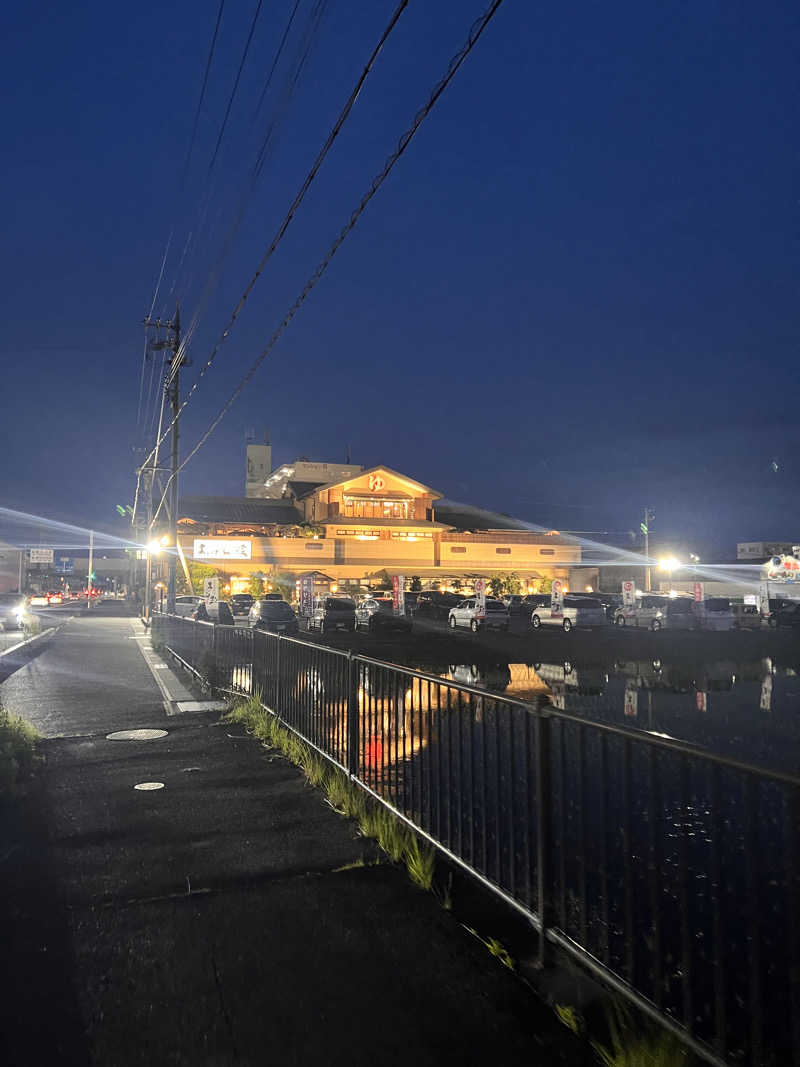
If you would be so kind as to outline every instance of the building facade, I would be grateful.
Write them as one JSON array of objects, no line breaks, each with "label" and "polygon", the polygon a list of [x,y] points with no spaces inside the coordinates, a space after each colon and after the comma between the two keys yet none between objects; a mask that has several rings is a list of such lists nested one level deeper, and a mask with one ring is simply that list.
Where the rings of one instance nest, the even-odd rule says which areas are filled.
[{"label": "building facade", "polygon": [[[424,587],[448,586],[457,579],[463,589],[476,579],[511,572],[519,576],[524,588],[534,589],[545,579],[560,578],[571,588],[596,587],[597,569],[582,568],[580,544],[556,533],[531,533],[523,525],[488,512],[437,505],[443,496],[437,490],[383,465],[366,470],[346,464],[344,474],[327,481],[310,480],[311,469],[282,471],[282,496],[251,499],[188,496],[180,501],[179,540],[185,560],[212,564],[229,579],[232,593],[244,587],[253,575],[301,574],[314,572],[343,588],[368,588],[395,574],[419,578]],[[507,528],[492,528],[494,522]]]}]

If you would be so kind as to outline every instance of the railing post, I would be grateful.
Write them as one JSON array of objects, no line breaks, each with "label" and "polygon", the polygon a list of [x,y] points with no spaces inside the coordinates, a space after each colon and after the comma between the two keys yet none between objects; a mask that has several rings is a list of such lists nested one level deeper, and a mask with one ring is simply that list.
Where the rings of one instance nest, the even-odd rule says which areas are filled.
[{"label": "railing post", "polygon": [[538,963],[543,968],[547,961],[547,939],[546,934],[550,910],[551,882],[550,870],[551,862],[552,789],[551,776],[551,717],[541,711],[536,713],[536,799],[537,843],[537,904],[540,923]]},{"label": "railing post", "polygon": [[351,777],[357,777],[359,770],[359,718],[358,695],[358,663],[354,658],[352,652],[348,652],[348,684],[347,707],[347,740],[348,770]]},{"label": "railing post", "polygon": [[273,710],[277,716],[280,714],[280,680],[281,658],[281,643],[282,635],[278,633],[275,658],[275,668],[274,689]]}]

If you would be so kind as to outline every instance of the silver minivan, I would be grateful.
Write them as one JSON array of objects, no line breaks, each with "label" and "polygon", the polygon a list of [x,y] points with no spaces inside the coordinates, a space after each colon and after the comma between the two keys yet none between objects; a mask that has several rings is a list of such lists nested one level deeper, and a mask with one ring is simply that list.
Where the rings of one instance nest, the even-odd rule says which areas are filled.
[{"label": "silver minivan", "polygon": [[560,626],[564,632],[569,632],[575,627],[591,628],[596,627],[604,627],[607,621],[604,607],[601,602],[589,597],[572,597],[568,595],[564,597],[562,612],[553,615],[553,606],[541,605],[534,610],[531,617],[531,625],[535,630],[547,625]]},{"label": "silver minivan", "polygon": [[613,620],[618,627],[628,626],[658,631],[662,629],[680,629],[689,630],[694,629],[697,623],[693,598],[686,596],[671,597],[665,594],[645,594],[637,598],[635,607],[629,610],[619,609]]}]

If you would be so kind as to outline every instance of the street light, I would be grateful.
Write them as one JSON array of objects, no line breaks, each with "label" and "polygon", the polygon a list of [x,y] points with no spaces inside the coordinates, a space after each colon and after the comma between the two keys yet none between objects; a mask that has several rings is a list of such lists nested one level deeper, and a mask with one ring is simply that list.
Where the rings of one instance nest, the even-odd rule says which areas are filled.
[{"label": "street light", "polygon": [[681,565],[680,561],[674,557],[666,557],[658,560],[658,566],[660,570],[666,571],[669,573],[679,568]]}]

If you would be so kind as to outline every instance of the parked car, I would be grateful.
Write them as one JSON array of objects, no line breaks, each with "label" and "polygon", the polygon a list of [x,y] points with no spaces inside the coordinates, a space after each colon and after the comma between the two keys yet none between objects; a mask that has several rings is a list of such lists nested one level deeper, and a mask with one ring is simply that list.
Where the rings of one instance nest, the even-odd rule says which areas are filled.
[{"label": "parked car", "polygon": [[511,594],[502,598],[502,601],[510,615],[524,614],[526,611],[525,598],[520,594]]},{"label": "parked car", "polygon": [[474,597],[461,601],[449,610],[448,621],[451,630],[461,626],[470,628],[473,633],[481,629],[497,628],[508,631],[509,625],[509,613],[503,601],[492,598],[486,598],[483,610],[479,598]]},{"label": "parked car", "polygon": [[757,605],[753,604],[741,604],[733,603],[731,607],[734,629],[760,629],[762,625],[762,619],[760,611]]},{"label": "parked car", "polygon": [[622,598],[621,594],[605,593],[574,592],[567,595],[577,598],[590,598],[599,601],[603,607],[607,617],[610,622],[614,621],[617,612],[622,606]]},{"label": "parked car", "polygon": [[447,619],[451,609],[462,602],[463,597],[457,594],[435,591],[418,592],[415,614],[422,618]]},{"label": "parked car", "polygon": [[560,626],[564,632],[569,632],[576,627],[601,627],[606,625],[607,621],[604,607],[600,601],[589,596],[581,597],[569,595],[564,597],[562,612],[554,616],[552,606],[542,605],[533,612],[531,618],[531,624],[535,630],[544,625]]},{"label": "parked car", "polygon": [[49,605],[49,601],[47,593],[33,593],[28,600],[31,607],[44,607]]},{"label": "parked car", "polygon": [[350,598],[346,597],[324,596],[316,599],[312,613],[308,621],[308,629],[318,629],[321,633],[332,630],[341,629],[353,631],[356,629],[355,602]]},{"label": "parked car", "polygon": [[363,601],[357,606],[355,611],[356,625],[366,627],[371,633],[389,631],[408,633],[412,631],[412,621],[407,616],[395,613],[392,600],[370,598]]},{"label": "parked car", "polygon": [[192,617],[199,604],[204,602],[204,598],[196,595],[181,595],[176,597],[175,604],[175,614],[184,617]]},{"label": "parked car", "polygon": [[551,603],[551,594],[538,593],[540,594],[528,594],[523,599],[524,609],[532,611],[541,606],[549,607]]},{"label": "parked car", "polygon": [[796,627],[800,626],[800,601],[784,601],[778,603],[773,606],[771,601],[771,610],[767,618],[767,623],[771,628],[786,627]]},{"label": "parked car", "polygon": [[275,633],[280,633],[290,636],[297,635],[299,631],[299,625],[298,618],[287,603],[282,598],[278,600],[257,599],[249,610],[248,619],[249,625],[255,629],[260,629]]},{"label": "parked car", "polygon": [[285,599],[281,593],[271,592],[273,593],[266,593],[262,599],[268,601],[282,601]]},{"label": "parked car", "polygon": [[405,611],[407,615],[413,617],[416,613],[418,597],[420,595],[418,591],[406,591],[404,595]]},{"label": "parked car", "polygon": [[18,593],[5,593],[0,595],[0,625],[4,631],[21,629],[26,605],[22,596]]},{"label": "parked car", "polygon": [[215,607],[208,608],[204,599],[195,609],[191,617],[197,621],[203,621],[226,625],[235,625],[235,620],[229,604],[221,600]]},{"label": "parked car", "polygon": [[696,621],[693,598],[685,596],[672,597],[659,594],[645,594],[637,599],[636,606],[627,613],[622,609],[618,609],[614,617],[615,624],[619,626],[630,626],[649,629],[655,631],[663,629],[695,629]]},{"label": "parked car", "polygon": [[734,629],[734,615],[731,609],[730,600],[726,597],[711,597],[693,604],[697,624],[700,629],[718,631]]},{"label": "parked car", "polygon": [[233,615],[247,615],[252,607],[254,602],[254,597],[249,593],[233,594],[230,598],[230,607]]}]

